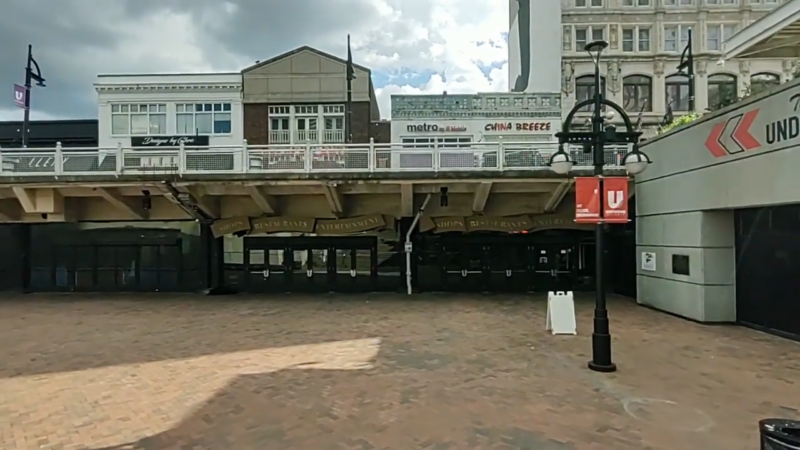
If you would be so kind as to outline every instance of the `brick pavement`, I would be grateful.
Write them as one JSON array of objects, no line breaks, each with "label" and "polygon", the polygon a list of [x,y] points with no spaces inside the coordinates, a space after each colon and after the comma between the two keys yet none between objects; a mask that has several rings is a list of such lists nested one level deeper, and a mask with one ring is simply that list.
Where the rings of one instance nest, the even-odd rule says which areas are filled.
[{"label": "brick pavement", "polygon": [[588,372],[591,297],[578,301],[579,336],[550,336],[543,331],[545,307],[542,297],[428,295],[409,300],[402,295],[377,295],[269,298],[170,296],[26,296],[0,301],[0,449],[139,450],[342,450],[346,449],[439,450],[500,449],[552,450],[583,449],[757,449],[756,420],[768,416],[799,418],[800,345],[739,327],[699,325],[636,306],[623,298],[610,301],[615,357],[621,371],[611,375]]}]

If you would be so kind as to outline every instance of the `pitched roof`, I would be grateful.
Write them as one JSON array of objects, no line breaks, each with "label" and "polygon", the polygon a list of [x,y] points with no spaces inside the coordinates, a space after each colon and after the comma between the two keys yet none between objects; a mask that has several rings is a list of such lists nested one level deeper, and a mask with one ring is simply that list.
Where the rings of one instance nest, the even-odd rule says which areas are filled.
[{"label": "pitched roof", "polygon": [[[305,51],[311,52],[320,56],[326,58],[336,61],[342,64],[347,64],[347,61],[344,59],[308,46],[303,46],[263,61],[259,62],[242,70],[242,74],[290,57]],[[353,66],[361,70],[365,71],[371,75],[371,70],[363,66],[354,63]]]}]

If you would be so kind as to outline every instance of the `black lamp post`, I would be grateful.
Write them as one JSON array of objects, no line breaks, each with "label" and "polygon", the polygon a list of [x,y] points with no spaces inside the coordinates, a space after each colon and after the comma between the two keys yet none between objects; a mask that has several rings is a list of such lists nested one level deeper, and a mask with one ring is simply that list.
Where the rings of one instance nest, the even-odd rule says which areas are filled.
[{"label": "black lamp post", "polygon": [[[586,45],[584,49],[591,55],[595,66],[595,81],[593,98],[578,102],[567,115],[560,132],[556,133],[559,143],[559,151],[551,156],[549,165],[557,173],[565,175],[572,171],[573,163],[564,149],[564,144],[574,144],[581,145],[585,153],[593,153],[593,175],[599,178],[600,217],[603,217],[604,202],[602,185],[605,160],[604,144],[632,144],[632,151],[625,156],[623,162],[627,172],[634,175],[642,172],[650,162],[647,156],[639,151],[638,144],[642,132],[636,131],[629,117],[619,105],[604,98],[601,88],[600,69],[599,65],[601,53],[609,44],[605,41],[595,41]],[[596,247],[596,296],[594,314],[592,340],[592,360],[587,364],[591,370],[599,372],[616,372],[616,365],[612,362],[611,340],[607,310],[604,277],[604,224],[601,219],[596,225],[595,233]],[[593,104],[590,132],[570,131],[574,115],[583,108]],[[601,110],[604,105],[618,112],[625,125],[625,131],[617,131],[614,125],[605,123],[606,119]]]},{"label": "black lamp post", "polygon": [[25,88],[26,90],[24,102],[24,114],[22,132],[22,146],[27,148],[28,142],[28,136],[30,117],[30,102],[31,98],[32,82],[36,81],[38,87],[46,87],[45,80],[41,75],[40,69],[32,54],[32,45],[28,45],[28,50],[25,81]]},{"label": "black lamp post", "polygon": [[678,72],[683,73],[684,69],[689,80],[688,90],[689,100],[689,112],[695,112],[695,79],[693,53],[693,35],[691,27],[687,33],[687,44],[682,52],[680,62],[677,68]]}]

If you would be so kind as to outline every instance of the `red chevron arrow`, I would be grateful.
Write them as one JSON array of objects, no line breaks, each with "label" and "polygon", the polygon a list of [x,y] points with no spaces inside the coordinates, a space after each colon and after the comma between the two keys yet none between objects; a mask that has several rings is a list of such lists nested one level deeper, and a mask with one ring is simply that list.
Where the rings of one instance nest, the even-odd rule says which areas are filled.
[{"label": "red chevron arrow", "polygon": [[725,128],[726,123],[722,122],[714,126],[707,139],[705,142],[706,147],[710,152],[713,156],[718,158],[727,155],[728,153],[720,143],[720,139]]},{"label": "red chevron arrow", "polygon": [[741,120],[734,130],[731,135],[734,141],[742,147],[745,151],[749,151],[757,149],[761,147],[760,142],[751,134],[750,129],[759,112],[759,109],[755,109],[744,114]]}]

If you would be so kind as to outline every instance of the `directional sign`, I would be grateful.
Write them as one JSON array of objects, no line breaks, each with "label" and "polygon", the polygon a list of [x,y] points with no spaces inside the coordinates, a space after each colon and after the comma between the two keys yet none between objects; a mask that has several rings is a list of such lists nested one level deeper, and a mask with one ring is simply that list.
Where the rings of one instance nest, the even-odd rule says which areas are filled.
[{"label": "directional sign", "polygon": [[718,158],[743,152],[759,149],[762,145],[753,135],[751,131],[752,126],[759,113],[760,109],[754,109],[743,113],[732,116],[726,121],[715,124],[705,142],[705,146],[713,156]]}]

